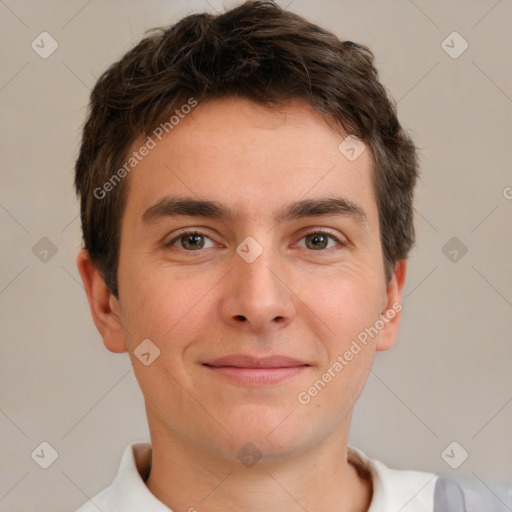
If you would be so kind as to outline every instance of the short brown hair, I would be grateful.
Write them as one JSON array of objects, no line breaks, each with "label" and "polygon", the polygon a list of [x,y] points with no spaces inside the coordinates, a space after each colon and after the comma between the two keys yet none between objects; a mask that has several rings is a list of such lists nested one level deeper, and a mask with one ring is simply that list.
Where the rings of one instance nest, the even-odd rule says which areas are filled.
[{"label": "short brown hair", "polygon": [[250,0],[220,15],[196,14],[188,16],[170,27],[155,29],[100,77],[92,91],[89,110],[75,171],[75,187],[79,196],[84,246],[112,293],[118,298],[117,274],[121,222],[127,195],[128,178],[121,180],[99,199],[97,190],[113,177],[126,160],[128,151],[135,140],[150,133],[191,97],[201,101],[229,96],[247,99],[266,106],[278,108],[292,98],[304,98],[327,120],[365,143],[372,153],[372,181],[378,208],[384,264],[387,282],[391,278],[395,262],[406,257],[414,243],[413,208],[413,192],[418,172],[416,148],[397,120],[396,107],[379,80],[372,52],[365,46],[349,41],[341,41],[333,34],[291,12],[282,9],[272,1]]}]

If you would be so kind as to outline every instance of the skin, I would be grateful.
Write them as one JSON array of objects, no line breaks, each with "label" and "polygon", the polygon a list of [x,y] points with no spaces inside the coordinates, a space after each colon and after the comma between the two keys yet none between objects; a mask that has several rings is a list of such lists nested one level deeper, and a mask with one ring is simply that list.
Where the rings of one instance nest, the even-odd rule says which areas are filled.
[{"label": "skin", "polygon": [[[122,222],[118,275],[119,302],[113,297],[84,249],[76,260],[87,293],[92,315],[106,347],[113,352],[128,352],[144,396],[153,449],[152,470],[145,484],[156,497],[176,512],[185,512],[193,507],[200,512],[242,510],[255,511],[366,511],[371,501],[372,485],[359,478],[353,466],[347,462],[347,445],[353,407],[365,383],[376,351],[389,349],[395,341],[402,315],[398,313],[306,406],[298,402],[297,395],[311,386],[350,346],[359,333],[373,325],[380,315],[401,301],[407,262],[397,261],[392,279],[385,281],[376,199],[370,184],[371,153],[367,149],[352,163],[337,148],[345,136],[325,122],[307,103],[293,99],[279,112],[239,99],[221,99],[200,104],[131,171],[127,203]],[[258,357],[279,354],[305,361],[310,365],[297,376],[276,384],[252,387],[235,383],[211,371],[201,363],[232,354],[248,354]],[[240,218],[233,220],[183,216],[163,218],[148,226],[140,220],[144,211],[165,195],[216,200],[237,210]],[[367,219],[364,224],[347,215],[323,215],[273,223],[272,214],[295,200],[342,196],[364,209]],[[161,350],[160,356],[146,367],[132,354],[142,340],[149,338]],[[205,234],[203,249],[183,248],[183,238],[166,247],[185,227]],[[264,250],[256,260],[248,264],[235,250],[250,235]],[[236,455],[250,441],[263,455],[257,464],[247,468]],[[329,238],[328,247],[312,248],[307,232],[328,232],[346,245]],[[134,143],[133,149],[139,148],[143,139]]]}]

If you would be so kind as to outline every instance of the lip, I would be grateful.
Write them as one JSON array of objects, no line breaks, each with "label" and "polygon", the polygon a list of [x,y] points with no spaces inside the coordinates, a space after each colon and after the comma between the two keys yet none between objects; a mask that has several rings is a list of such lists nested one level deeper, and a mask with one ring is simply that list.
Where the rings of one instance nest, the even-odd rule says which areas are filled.
[{"label": "lip", "polygon": [[241,355],[231,355],[202,364],[210,371],[228,379],[244,385],[255,386],[280,383],[301,373],[309,367],[310,365],[299,360],[280,355],[257,358],[251,356]]},{"label": "lip", "polygon": [[223,357],[203,364],[208,366],[217,367],[232,367],[243,368],[262,369],[287,368],[305,366],[309,366],[308,364],[302,361],[285,356],[277,355],[258,358],[246,355],[237,354]]}]

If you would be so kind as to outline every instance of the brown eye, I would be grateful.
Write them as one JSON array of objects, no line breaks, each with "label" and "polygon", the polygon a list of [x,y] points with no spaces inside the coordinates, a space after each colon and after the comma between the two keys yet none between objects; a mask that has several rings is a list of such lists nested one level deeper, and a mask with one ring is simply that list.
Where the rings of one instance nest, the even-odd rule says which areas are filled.
[{"label": "brown eye", "polygon": [[[180,241],[179,245],[176,247],[184,249],[188,251],[194,251],[203,249],[209,247],[205,247],[206,240],[210,240],[209,237],[199,232],[185,232],[176,237],[166,244],[166,246],[175,246],[176,242]],[[212,241],[210,247],[214,246]]]},{"label": "brown eye", "polygon": [[189,234],[181,237],[181,244],[183,248],[188,249],[195,249],[199,248],[199,249],[203,248],[204,244],[204,237],[199,234]]},{"label": "brown eye", "polygon": [[311,234],[306,236],[306,246],[311,249],[325,249],[328,244],[328,238],[325,234],[319,233]]},{"label": "brown eye", "polygon": [[316,251],[321,251],[325,249],[330,249],[334,247],[329,245],[330,241],[334,241],[338,246],[343,246],[347,244],[345,244],[329,233],[319,231],[317,232],[313,232],[306,234],[303,238],[305,241],[305,248],[310,249]]}]

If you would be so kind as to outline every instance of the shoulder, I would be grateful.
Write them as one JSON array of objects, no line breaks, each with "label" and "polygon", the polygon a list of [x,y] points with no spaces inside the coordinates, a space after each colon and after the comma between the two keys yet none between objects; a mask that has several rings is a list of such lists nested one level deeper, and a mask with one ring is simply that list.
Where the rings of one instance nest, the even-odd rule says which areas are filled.
[{"label": "shoulder", "polygon": [[111,484],[83,504],[76,512],[140,512],[140,510],[166,510],[158,500],[151,493],[146,486],[144,481],[149,473],[151,462],[151,445],[145,442],[132,444],[126,447],[122,455],[118,472]]},{"label": "shoulder", "polygon": [[502,488],[492,490],[488,487],[480,488],[484,485],[474,480],[468,480],[464,481],[442,476],[437,479],[434,497],[434,512],[448,511],[478,512],[482,511],[489,512],[506,512],[511,510],[512,500],[512,488],[500,487]]},{"label": "shoulder", "polygon": [[403,512],[510,512],[512,508],[512,488],[503,488],[492,491],[478,481],[472,480],[463,481],[433,473],[419,471],[394,469],[375,459],[370,458],[357,448],[349,447],[349,461],[353,464],[360,467],[363,473],[370,474],[373,485],[373,498],[368,512],[389,512],[399,510]]}]

